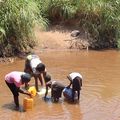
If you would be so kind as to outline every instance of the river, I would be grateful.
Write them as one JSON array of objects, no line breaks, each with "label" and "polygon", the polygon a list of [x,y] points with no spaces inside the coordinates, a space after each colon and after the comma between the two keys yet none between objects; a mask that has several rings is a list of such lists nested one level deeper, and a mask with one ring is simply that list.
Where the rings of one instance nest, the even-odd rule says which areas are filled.
[{"label": "river", "polygon": [[[14,108],[13,98],[11,93],[6,85],[4,81],[4,77],[7,73],[15,70],[19,71],[23,71],[24,67],[24,61],[26,60],[21,59],[17,59],[14,63],[0,64],[1,71],[0,74],[0,82],[1,80],[0,89],[0,120],[56,120],[120,120],[120,51],[111,50],[107,50],[103,51],[43,51],[38,54],[43,62],[45,63],[48,73],[51,74],[53,80],[56,80],[66,85],[70,84],[66,76],[71,72],[77,71],[81,73],[83,77],[83,84],[81,92],[80,99],[79,103],[72,104],[64,100],[63,96],[58,103],[52,103],[50,100],[46,102],[43,100],[43,96],[37,95],[34,99],[34,106],[33,110],[24,112],[23,109],[23,100],[26,96],[21,93],[19,97],[20,101],[20,105],[21,111],[15,111]],[[33,79],[29,84],[34,85]]]}]

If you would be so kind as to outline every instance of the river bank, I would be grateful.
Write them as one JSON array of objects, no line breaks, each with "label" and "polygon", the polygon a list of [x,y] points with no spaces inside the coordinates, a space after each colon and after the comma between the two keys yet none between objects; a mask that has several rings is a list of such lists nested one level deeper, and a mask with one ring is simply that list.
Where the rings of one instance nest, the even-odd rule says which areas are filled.
[{"label": "river bank", "polygon": [[[89,48],[89,42],[87,34],[82,30],[72,27],[66,27],[58,25],[56,25],[54,26],[48,28],[50,29],[46,30],[41,30],[40,28],[36,28],[35,30],[36,42],[36,46],[32,49],[28,49],[30,50],[26,53],[18,53],[17,57],[24,59],[28,53],[33,53],[38,54],[43,51],[45,50],[49,51],[53,50],[51,51],[58,51],[58,50],[62,51],[77,50],[88,50]],[[13,63],[16,58],[16,57],[9,57],[5,58],[0,58],[0,63]],[[79,30],[80,32],[79,38],[77,39],[76,39],[73,37],[71,37],[71,32],[74,30]]]},{"label": "river bank", "polygon": [[[55,51],[59,50],[61,51],[65,50],[64,51],[68,50],[72,49],[70,50],[75,49],[73,50],[78,49],[80,50],[84,49],[83,46],[78,45],[79,46],[75,46],[78,44],[77,43],[75,44],[76,41],[75,40],[72,36],[71,38],[71,32],[76,29],[74,28],[68,29],[62,26],[57,25],[53,27],[46,31],[47,30],[42,30],[38,28],[35,29],[36,42],[36,46],[32,49],[31,48],[28,52],[36,53],[36,54],[44,50],[46,50],[51,51],[49,50]],[[0,58],[0,63],[10,63],[15,62],[13,61],[17,58],[15,57],[9,57],[5,58]],[[80,32],[79,41],[83,41],[87,40],[85,36],[82,32],[81,30]],[[21,58],[25,58],[26,54],[27,53],[18,53],[17,57]]]}]

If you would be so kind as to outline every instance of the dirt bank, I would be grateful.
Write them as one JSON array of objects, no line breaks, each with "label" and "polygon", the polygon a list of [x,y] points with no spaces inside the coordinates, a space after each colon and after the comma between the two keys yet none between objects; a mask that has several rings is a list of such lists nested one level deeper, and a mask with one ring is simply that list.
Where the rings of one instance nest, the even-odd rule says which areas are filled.
[{"label": "dirt bank", "polygon": [[[72,44],[72,45],[71,47],[71,43],[73,43],[76,41],[73,41],[73,39],[75,38],[71,37],[71,32],[76,29],[72,28],[74,29],[68,29],[63,26],[59,26],[57,25],[53,27],[46,31],[47,30],[43,30],[36,28],[35,31],[36,41],[36,45],[33,50],[32,48],[30,51],[37,54],[38,53],[42,50],[62,50],[77,49],[82,49],[82,47],[84,47],[79,45],[79,46],[80,47],[76,46],[76,44]],[[17,59],[12,57],[10,58],[0,58],[0,63],[7,63],[14,62],[15,59]],[[81,32],[80,36],[79,37],[79,41],[82,41],[83,44],[83,41],[86,41],[85,35]],[[21,58],[25,58],[26,56],[26,54],[22,53],[18,55]],[[70,41],[72,40],[72,42]]]},{"label": "dirt bank", "polygon": [[64,31],[64,32],[58,29],[59,30],[55,29],[52,29],[48,31],[44,31],[37,29],[36,30],[35,34],[36,32],[36,38],[38,42],[37,46],[36,46],[37,48],[46,49],[67,49],[69,47],[69,43],[66,41],[64,40],[70,39],[70,35],[69,31]]},{"label": "dirt bank", "polygon": [[[43,31],[39,29],[36,29],[35,31],[37,42],[38,42],[37,45],[34,50],[41,49],[50,49],[54,50],[52,49],[59,50],[71,49],[75,49],[79,48],[76,46],[72,46],[71,48],[71,39],[73,44],[75,41],[72,40],[75,38],[71,37],[71,32],[76,29],[69,29],[65,28],[62,26],[55,26],[51,28],[49,28],[51,29],[47,31]],[[79,39],[79,41],[87,41],[84,39],[86,39],[85,35],[81,32]]]}]

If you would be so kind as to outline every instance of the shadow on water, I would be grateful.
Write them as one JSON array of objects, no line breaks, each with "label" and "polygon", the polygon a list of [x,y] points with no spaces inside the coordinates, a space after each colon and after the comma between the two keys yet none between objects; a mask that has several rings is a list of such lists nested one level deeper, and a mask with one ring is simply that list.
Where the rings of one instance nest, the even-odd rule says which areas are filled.
[{"label": "shadow on water", "polygon": [[72,105],[79,104],[80,104],[80,101],[76,100],[74,100],[74,102],[71,100],[69,100],[65,98],[63,99],[64,101],[65,102]]},{"label": "shadow on water", "polygon": [[5,104],[1,107],[4,109],[8,109],[14,111],[15,111],[18,112],[16,111],[21,112],[25,112],[23,108],[24,107],[20,105],[19,109],[16,109],[16,108],[13,102],[7,104]]},{"label": "shadow on water", "polygon": [[58,101],[53,101],[52,98],[47,96],[46,98],[42,97],[42,99],[44,102],[50,104],[48,103],[54,104],[58,104],[63,102],[64,100],[61,98],[60,97]]},{"label": "shadow on water", "polygon": [[42,97],[42,100],[46,102],[47,103],[51,103],[52,102],[51,97],[45,97],[47,98]]},{"label": "shadow on water", "polygon": [[15,103],[7,103],[9,104],[4,104],[2,107],[2,108],[7,109],[16,110],[14,104]]}]

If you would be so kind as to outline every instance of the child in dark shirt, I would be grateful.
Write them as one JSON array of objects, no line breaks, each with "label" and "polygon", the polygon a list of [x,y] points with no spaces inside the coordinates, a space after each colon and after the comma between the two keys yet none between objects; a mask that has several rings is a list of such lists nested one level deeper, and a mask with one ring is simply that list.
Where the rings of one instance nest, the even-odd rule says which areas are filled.
[{"label": "child in dark shirt", "polygon": [[51,88],[51,97],[53,101],[54,102],[58,102],[60,97],[61,97],[62,93],[62,92],[65,87],[64,85],[56,81],[52,81],[51,78],[51,77],[48,73],[45,77],[45,81],[46,89],[45,97],[44,97],[45,99],[48,93],[48,89]]}]

